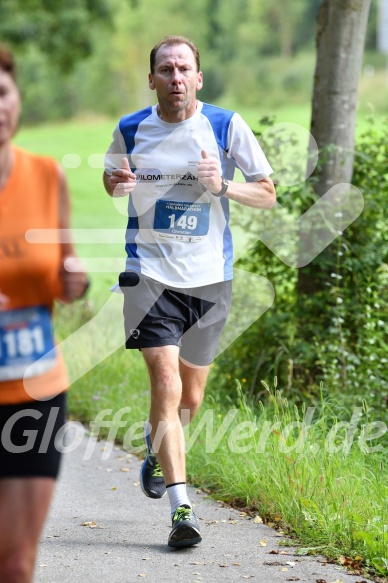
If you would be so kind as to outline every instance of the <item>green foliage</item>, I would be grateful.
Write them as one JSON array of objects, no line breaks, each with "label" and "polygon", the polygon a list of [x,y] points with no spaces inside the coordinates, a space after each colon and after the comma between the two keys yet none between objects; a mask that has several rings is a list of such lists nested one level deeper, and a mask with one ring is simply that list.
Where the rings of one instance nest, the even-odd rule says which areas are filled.
[{"label": "green foliage", "polygon": [[91,31],[94,24],[98,21],[110,24],[112,16],[111,6],[108,0],[78,0],[76,4],[70,4],[64,0],[2,0],[0,7],[0,37],[12,45],[21,49],[31,45],[38,47],[43,53],[50,56],[50,60],[59,66],[61,70],[68,71],[73,67],[76,61],[92,53]]},{"label": "green foliage", "polygon": [[[147,88],[148,61],[150,48],[166,34],[183,34],[193,39],[200,48],[205,82],[200,95],[204,101],[221,100],[241,106],[266,106],[272,111],[280,105],[310,102],[315,58],[313,47],[316,25],[316,18],[320,0],[295,0],[290,3],[276,4],[269,0],[236,0],[226,3],[219,0],[199,0],[192,4],[179,0],[166,0],[156,3],[152,0],[81,0],[75,4],[49,0],[1,0],[0,5],[0,39],[15,48],[19,57],[20,85],[24,92],[24,122],[37,123],[44,120],[64,119],[86,113],[115,115],[141,108],[153,102],[156,98]],[[370,40],[367,64],[375,66],[375,75],[365,74],[361,84],[361,107],[365,110],[371,102],[380,112],[386,109],[384,57],[373,52],[376,48]],[[372,10],[368,36],[373,40],[376,24],[376,10]],[[193,23],[197,24],[193,34]]]},{"label": "green foliage", "polygon": [[[351,403],[366,401],[369,407],[384,411],[388,404],[388,383],[385,376],[388,346],[386,339],[384,319],[387,313],[388,253],[388,240],[386,230],[386,202],[388,194],[388,177],[386,167],[388,148],[388,123],[383,124],[376,130],[372,122],[357,142],[353,182],[363,193],[365,204],[363,212],[328,249],[308,266],[312,277],[322,274],[322,288],[311,295],[298,288],[298,270],[286,266],[260,242],[255,245],[252,252],[240,261],[240,266],[265,277],[274,285],[276,295],[275,304],[262,317],[217,360],[218,369],[217,390],[228,390],[228,378],[244,379],[249,394],[253,399],[262,397],[261,380],[277,375],[288,396],[296,400],[312,395],[317,395],[317,388],[322,380],[333,394],[340,395]],[[306,182],[289,188],[278,187],[278,200],[296,219],[317,200],[311,183]],[[263,147],[270,160],[280,145],[279,135],[266,132]],[[242,226],[254,235],[257,230],[253,213],[243,215]],[[265,224],[261,218],[260,228],[265,229]],[[272,220],[268,214],[268,228]],[[297,241],[287,243],[292,247]]]}]

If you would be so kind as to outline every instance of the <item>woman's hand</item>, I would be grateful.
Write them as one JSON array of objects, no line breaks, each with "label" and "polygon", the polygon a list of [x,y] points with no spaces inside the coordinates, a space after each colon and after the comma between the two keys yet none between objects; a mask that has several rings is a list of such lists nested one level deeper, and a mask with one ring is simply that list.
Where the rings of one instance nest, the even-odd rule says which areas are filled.
[{"label": "woman's hand", "polygon": [[82,297],[86,292],[89,287],[90,283],[84,268],[80,260],[75,256],[68,256],[63,258],[63,263],[60,272],[60,277],[62,284],[61,294],[58,298],[63,302],[68,303]]},{"label": "woman's hand", "polygon": [[7,309],[7,305],[9,304],[9,300],[8,296],[7,296],[0,291],[0,311],[3,311]]}]

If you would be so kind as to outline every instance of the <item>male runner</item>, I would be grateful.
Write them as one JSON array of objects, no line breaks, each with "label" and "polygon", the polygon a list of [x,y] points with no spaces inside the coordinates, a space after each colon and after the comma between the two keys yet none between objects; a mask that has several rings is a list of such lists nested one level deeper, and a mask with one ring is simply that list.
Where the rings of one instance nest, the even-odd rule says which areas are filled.
[{"label": "male runner", "polygon": [[[167,544],[173,547],[191,546],[201,541],[200,529],[186,492],[185,450],[183,425],[191,420],[201,406],[208,372],[230,307],[233,257],[231,232],[228,225],[230,200],[255,208],[271,208],[276,198],[274,186],[269,177],[272,170],[251,130],[238,114],[198,101],[197,94],[203,83],[198,48],[185,37],[170,36],[163,39],[152,49],[150,59],[149,88],[156,91],[158,104],[122,117],[116,128],[105,161],[104,185],[110,196],[124,196],[130,193],[126,241],[126,271],[120,274],[119,285],[124,294],[126,347],[141,350],[149,371],[151,390],[150,412],[146,427],[147,456],[142,466],[141,483],[144,493],[151,498],[161,498],[168,492],[173,525]],[[236,167],[243,172],[247,182],[239,183],[232,180]]]}]

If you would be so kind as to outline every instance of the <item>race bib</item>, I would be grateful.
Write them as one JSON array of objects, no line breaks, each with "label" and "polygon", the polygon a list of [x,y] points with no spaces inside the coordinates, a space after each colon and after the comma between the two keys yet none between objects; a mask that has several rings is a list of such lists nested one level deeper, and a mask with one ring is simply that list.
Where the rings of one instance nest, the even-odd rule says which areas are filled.
[{"label": "race bib", "polygon": [[2,312],[0,310],[0,381],[21,379],[26,376],[30,377],[39,376],[56,365],[56,354],[52,332],[51,317],[48,308],[44,306],[18,309]]},{"label": "race bib", "polygon": [[204,238],[209,232],[210,203],[184,202],[177,202],[162,200],[158,200],[155,207],[154,228],[154,236],[162,239],[189,242],[196,242]]}]

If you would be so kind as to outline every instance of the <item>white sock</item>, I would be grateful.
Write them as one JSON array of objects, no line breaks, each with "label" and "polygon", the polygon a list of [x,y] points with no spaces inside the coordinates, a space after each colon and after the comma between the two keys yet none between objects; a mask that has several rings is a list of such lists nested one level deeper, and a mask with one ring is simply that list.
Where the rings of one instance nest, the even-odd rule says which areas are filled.
[{"label": "white sock", "polygon": [[178,483],[166,486],[171,508],[171,514],[174,514],[175,510],[180,506],[185,505],[189,506],[191,508],[192,506],[188,498],[186,491],[186,483]]}]

